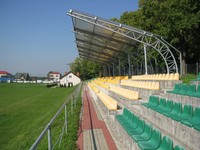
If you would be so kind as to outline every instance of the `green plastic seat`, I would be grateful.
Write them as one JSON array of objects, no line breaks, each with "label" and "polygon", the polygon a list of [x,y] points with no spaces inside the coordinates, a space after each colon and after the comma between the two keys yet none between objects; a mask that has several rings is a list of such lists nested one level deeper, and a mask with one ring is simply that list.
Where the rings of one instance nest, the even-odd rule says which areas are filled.
[{"label": "green plastic seat", "polygon": [[177,144],[174,148],[174,150],[186,150],[184,148],[178,145]]},{"label": "green plastic seat", "polygon": [[172,111],[173,107],[173,101],[171,100],[167,100],[166,103],[165,107],[163,108],[162,113],[168,113]]},{"label": "green plastic seat", "polygon": [[177,84],[175,84],[173,90],[171,91],[167,91],[167,93],[172,93],[176,90]]},{"label": "green plastic seat", "polygon": [[171,118],[176,117],[174,118],[179,118],[179,116],[181,113],[182,108],[182,104],[181,103],[177,103],[175,102],[173,106],[173,108],[171,112],[167,112],[163,113],[164,115]]},{"label": "green plastic seat", "polygon": [[200,98],[200,83],[197,88],[197,90],[195,94],[195,98],[196,97]]},{"label": "green plastic seat", "polygon": [[131,121],[123,123],[122,125],[125,130],[129,130],[134,129],[138,127],[138,121],[140,120],[139,117],[134,115],[132,119],[131,120]]},{"label": "green plastic seat", "polygon": [[196,85],[192,84],[190,84],[188,88],[188,90],[186,94],[187,95],[193,97],[195,97],[196,91]]},{"label": "green plastic seat", "polygon": [[131,136],[134,141],[137,142],[142,141],[146,141],[150,139],[151,137],[152,131],[153,129],[151,125],[147,124],[145,124],[144,131],[142,134],[138,135],[134,135],[134,134]]},{"label": "green plastic seat", "polygon": [[200,80],[200,71],[197,77],[197,80]]},{"label": "green plastic seat", "polygon": [[121,119],[117,121],[123,126],[127,124],[132,124],[132,123],[134,120],[135,117],[132,113],[128,119]]},{"label": "green plastic seat", "polygon": [[191,127],[196,124],[200,124],[200,108],[198,107],[196,108],[195,109],[195,110],[191,119],[188,120],[184,120],[180,122],[182,123],[190,127]]},{"label": "green plastic seat", "polygon": [[153,96],[151,103],[149,103],[149,108],[154,109],[159,105],[159,97]]},{"label": "green plastic seat", "polygon": [[147,103],[142,103],[142,105],[148,108],[149,108],[149,106],[153,103],[154,103],[155,96],[149,96],[149,99]]},{"label": "green plastic seat", "polygon": [[162,140],[160,146],[155,150],[173,150],[173,142],[169,137],[165,136],[164,136]]},{"label": "green plastic seat", "polygon": [[159,130],[155,129],[154,129],[152,133],[151,138],[147,141],[140,141],[137,143],[141,150],[145,150],[149,149],[147,150],[153,149],[157,149],[159,146],[161,142],[161,132]]},{"label": "green plastic seat", "polygon": [[144,120],[140,120],[139,119],[138,124],[136,128],[131,128],[127,129],[126,127],[126,130],[127,132],[130,136],[134,134],[135,135],[142,134],[144,130],[145,122]]},{"label": "green plastic seat", "polygon": [[140,104],[148,108],[149,106],[150,101],[152,100],[152,96],[150,96],[148,102],[146,103],[142,103]]},{"label": "green plastic seat", "polygon": [[130,120],[132,116],[132,114],[129,110],[128,111],[125,107],[122,115],[116,115],[115,117],[121,124],[121,122]]},{"label": "green plastic seat", "polygon": [[181,90],[181,85],[182,84],[178,83],[174,85],[174,87],[173,91],[167,91],[167,93],[171,93],[176,94]]},{"label": "green plastic seat", "polygon": [[159,104],[154,110],[160,113],[162,113],[162,112],[165,107],[166,103],[166,99],[165,98],[161,98],[159,102]]},{"label": "green plastic seat", "polygon": [[184,105],[183,111],[182,112],[179,117],[181,121],[187,120],[191,119],[191,118],[193,114],[193,107],[190,105]]},{"label": "green plastic seat", "polygon": [[185,95],[187,93],[188,89],[188,88],[187,84],[182,84],[181,90],[176,94]]},{"label": "green plastic seat", "polygon": [[127,113],[127,109],[125,108],[124,107],[123,113],[118,115],[115,115],[116,120],[117,119],[125,117],[126,113]]},{"label": "green plastic seat", "polygon": [[200,130],[200,124],[195,124],[194,126],[193,124],[194,129],[198,130],[199,132]]}]

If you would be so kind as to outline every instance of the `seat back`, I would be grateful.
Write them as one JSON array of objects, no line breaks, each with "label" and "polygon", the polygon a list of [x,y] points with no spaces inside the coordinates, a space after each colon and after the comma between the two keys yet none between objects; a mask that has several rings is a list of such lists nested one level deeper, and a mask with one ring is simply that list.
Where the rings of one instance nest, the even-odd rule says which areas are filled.
[{"label": "seat back", "polygon": [[161,140],[161,132],[159,130],[155,129],[154,129],[152,133],[152,135],[149,141],[149,142],[153,147],[158,148],[160,144]]},{"label": "seat back", "polygon": [[173,106],[173,101],[172,100],[168,100],[167,99],[166,104],[164,111],[170,112],[171,110],[172,112]]},{"label": "seat back", "polygon": [[169,76],[169,80],[173,80],[174,78],[174,73],[171,73]]},{"label": "seat back", "polygon": [[193,110],[191,105],[184,105],[183,111],[182,112],[180,116],[181,118],[181,120],[188,120],[191,116],[192,118],[192,114]]},{"label": "seat back", "polygon": [[197,78],[199,81],[200,79],[200,71]]},{"label": "seat back", "polygon": [[151,105],[156,106],[159,104],[159,97],[153,96]]},{"label": "seat back", "polygon": [[127,119],[129,119],[131,116],[132,115],[130,111],[125,108],[124,107],[125,111],[125,116],[123,116]]},{"label": "seat back", "polygon": [[153,129],[151,125],[149,124],[145,124],[144,129],[144,133],[143,131],[142,136],[146,138],[146,139],[150,139]]},{"label": "seat back", "polygon": [[175,80],[179,80],[179,73],[175,73],[173,80],[174,79]]},{"label": "seat back", "polygon": [[199,93],[200,93],[200,84],[198,84],[196,92]]},{"label": "seat back", "polygon": [[133,128],[134,128],[138,126],[139,119],[140,120],[138,116],[134,116],[131,123]]},{"label": "seat back", "polygon": [[177,114],[181,113],[182,109],[182,104],[180,103],[176,103],[175,101],[172,112],[170,113]]},{"label": "seat back", "polygon": [[175,84],[175,86],[173,92],[176,93],[177,93],[181,90],[182,84]]},{"label": "seat back", "polygon": [[177,93],[181,94],[185,94],[187,92],[188,88],[188,86],[186,84],[182,84],[181,90]]},{"label": "seat back", "polygon": [[191,96],[196,93],[196,85],[192,84],[191,83],[188,87],[188,90],[186,94],[190,96]]},{"label": "seat back", "polygon": [[157,107],[161,107],[164,108],[166,104],[166,99],[165,98],[161,98],[159,102],[159,106]]},{"label": "seat back", "polygon": [[192,120],[196,122],[200,123],[200,107],[196,107],[194,112],[193,115]]},{"label": "seat back", "polygon": [[161,141],[161,143],[158,149],[156,150],[173,150],[173,141],[168,137],[166,136],[165,135]]},{"label": "seat back", "polygon": [[136,130],[143,131],[145,126],[145,121],[141,119],[138,121],[138,129]]}]

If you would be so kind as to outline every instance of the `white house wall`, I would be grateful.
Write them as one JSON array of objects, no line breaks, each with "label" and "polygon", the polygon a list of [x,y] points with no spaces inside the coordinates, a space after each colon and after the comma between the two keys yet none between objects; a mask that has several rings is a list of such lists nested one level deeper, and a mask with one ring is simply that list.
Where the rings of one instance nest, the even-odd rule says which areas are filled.
[{"label": "white house wall", "polygon": [[[74,86],[80,83],[81,82],[80,78],[79,78],[72,73],[69,73],[68,75],[64,77],[60,80],[60,84],[63,85],[65,84],[67,87],[69,82],[73,83],[73,87]],[[71,79],[70,77],[71,75]]]}]

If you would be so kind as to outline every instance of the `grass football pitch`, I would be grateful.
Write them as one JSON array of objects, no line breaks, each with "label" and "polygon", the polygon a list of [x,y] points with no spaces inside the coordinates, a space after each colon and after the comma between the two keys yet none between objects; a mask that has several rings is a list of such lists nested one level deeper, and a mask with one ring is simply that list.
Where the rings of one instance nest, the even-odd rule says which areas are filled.
[{"label": "grass football pitch", "polygon": [[67,98],[70,93],[75,89],[75,87],[69,88],[48,88],[44,85],[40,84],[29,84],[7,83],[0,83],[0,149],[29,149],[33,143],[40,134],[50,120],[55,114]]}]

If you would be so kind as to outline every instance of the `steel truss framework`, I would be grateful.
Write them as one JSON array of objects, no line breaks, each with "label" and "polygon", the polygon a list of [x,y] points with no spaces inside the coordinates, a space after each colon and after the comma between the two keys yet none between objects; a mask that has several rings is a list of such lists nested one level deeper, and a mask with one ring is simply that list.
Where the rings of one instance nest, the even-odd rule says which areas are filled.
[{"label": "steel truss framework", "polygon": [[[177,62],[172,52],[172,47],[165,41],[160,37],[151,33],[135,28],[115,22],[98,17],[87,14],[74,10],[70,10],[67,14],[72,17],[73,26],[76,40],[76,42],[80,57],[92,60],[102,64],[111,64],[116,61],[117,63],[117,58],[119,58],[121,54],[125,52],[129,49],[141,44],[144,46],[144,49],[150,47],[155,50],[160,54],[164,61],[166,66],[166,73],[174,72],[178,72]],[[136,57],[138,56],[133,56]]]}]

